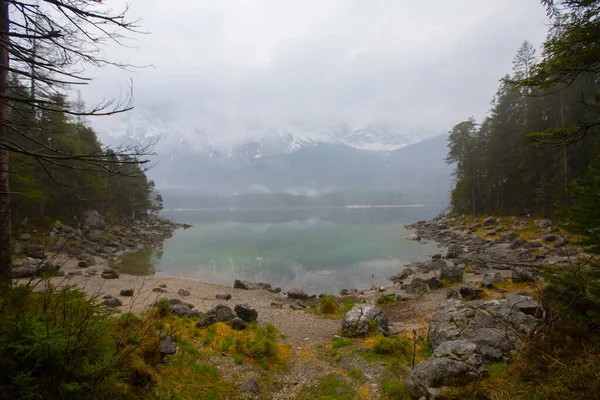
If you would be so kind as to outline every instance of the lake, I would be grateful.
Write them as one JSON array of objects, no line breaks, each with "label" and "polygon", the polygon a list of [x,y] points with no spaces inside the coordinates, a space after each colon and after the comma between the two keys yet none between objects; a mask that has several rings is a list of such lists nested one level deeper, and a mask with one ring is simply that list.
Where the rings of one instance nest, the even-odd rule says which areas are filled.
[{"label": "lake", "polygon": [[163,216],[177,222],[183,222],[193,225],[190,229],[178,229],[172,238],[165,241],[162,247],[126,256],[120,270],[127,273],[164,275],[197,279],[206,282],[231,286],[235,279],[269,283],[284,290],[299,286],[311,293],[335,293],[344,288],[367,288],[372,285],[391,284],[387,277],[402,270],[404,264],[425,259],[440,250],[434,243],[420,243],[403,240],[411,232],[402,227],[406,224],[433,217],[439,213],[440,207],[420,207],[421,208],[279,210],[213,211],[178,211],[162,212]]}]

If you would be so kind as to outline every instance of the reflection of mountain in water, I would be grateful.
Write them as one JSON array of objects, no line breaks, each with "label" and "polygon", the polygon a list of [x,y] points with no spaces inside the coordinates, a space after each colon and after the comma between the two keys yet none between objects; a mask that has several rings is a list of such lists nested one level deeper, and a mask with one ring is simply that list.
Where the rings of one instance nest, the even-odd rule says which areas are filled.
[{"label": "reflection of mountain in water", "polygon": [[440,213],[442,207],[436,206],[426,206],[418,208],[393,208],[347,209],[336,208],[332,209],[297,209],[275,210],[244,210],[222,211],[166,211],[161,214],[176,222],[196,223],[230,221],[249,223],[281,223],[317,219],[344,225],[361,224],[411,223],[416,221],[430,219]]}]

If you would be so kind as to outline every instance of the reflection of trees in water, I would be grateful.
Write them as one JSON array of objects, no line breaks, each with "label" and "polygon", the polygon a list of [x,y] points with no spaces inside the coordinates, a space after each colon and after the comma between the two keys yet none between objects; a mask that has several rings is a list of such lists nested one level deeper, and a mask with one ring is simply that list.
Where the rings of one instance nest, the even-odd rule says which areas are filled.
[{"label": "reflection of trees in water", "polygon": [[111,263],[113,267],[122,272],[133,275],[154,275],[156,272],[155,263],[162,258],[164,252],[162,244],[154,248],[149,248],[143,249],[137,252],[124,255],[120,258],[120,263],[118,264]]},{"label": "reflection of trees in water", "polygon": [[346,210],[341,208],[333,209],[297,209],[275,210],[244,210],[222,211],[180,211],[164,213],[166,217],[180,221],[186,221],[192,223],[230,221],[250,223],[282,223],[315,218],[340,224],[366,224],[411,223],[424,219],[429,219],[437,215],[440,211],[440,207],[425,207],[421,208],[393,208],[359,209]]}]

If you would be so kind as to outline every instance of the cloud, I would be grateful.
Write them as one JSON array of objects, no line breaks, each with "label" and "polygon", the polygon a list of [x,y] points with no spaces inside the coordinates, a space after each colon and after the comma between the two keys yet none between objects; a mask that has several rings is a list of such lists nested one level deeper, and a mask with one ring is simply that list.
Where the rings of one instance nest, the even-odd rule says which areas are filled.
[{"label": "cloud", "polygon": [[[272,123],[292,119],[303,119],[314,125],[347,122],[358,125],[378,121],[386,121],[406,129],[417,127],[439,132],[446,131],[454,124],[473,115],[479,118],[485,115],[500,78],[510,70],[513,56],[523,40],[527,39],[538,45],[543,41],[547,29],[545,11],[538,2],[518,0],[433,0],[426,2],[399,0],[259,0],[215,1],[180,0],[168,3],[156,0],[129,0],[131,18],[141,18],[141,28],[152,33],[140,37],[133,43],[137,48],[108,48],[106,56],[139,64],[153,63],[153,67],[142,69],[133,74],[138,112],[167,117],[168,112],[178,113],[180,120],[189,114],[190,126],[178,129],[193,129],[203,122],[196,111],[225,118],[241,118]],[[131,73],[109,69],[90,70],[99,80],[84,91],[84,97],[90,103],[112,95],[127,82]],[[94,123],[106,132],[112,126],[110,121]]]}]

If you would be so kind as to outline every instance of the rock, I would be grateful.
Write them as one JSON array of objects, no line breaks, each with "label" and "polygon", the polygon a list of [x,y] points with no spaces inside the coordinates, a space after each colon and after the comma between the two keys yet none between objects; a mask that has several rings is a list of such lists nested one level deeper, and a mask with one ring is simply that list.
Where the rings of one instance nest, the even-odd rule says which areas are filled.
[{"label": "rock", "polygon": [[239,289],[250,290],[252,285],[249,281],[244,281],[236,279],[234,282],[234,286],[232,287]]},{"label": "rock", "polygon": [[460,257],[460,255],[464,253],[464,251],[462,247],[458,245],[453,245],[448,248],[446,255],[446,258],[451,259],[456,259]]},{"label": "rock", "polygon": [[278,302],[271,302],[270,306],[276,308],[282,309],[283,308],[283,304]]},{"label": "rock", "polygon": [[29,241],[31,239],[31,235],[29,234],[24,233],[20,235],[19,236],[17,239],[23,241]]},{"label": "rock", "polygon": [[482,289],[467,285],[465,286],[461,286],[459,292],[462,297],[467,300],[475,300],[480,298],[483,291]]},{"label": "rock", "polygon": [[216,295],[216,299],[221,300],[230,300],[232,298],[231,294],[226,293],[224,294],[218,294]]},{"label": "rock", "polygon": [[120,291],[120,296],[129,297],[133,296],[134,292],[134,290],[132,289],[124,289]]},{"label": "rock", "polygon": [[505,233],[500,236],[500,241],[503,242],[511,242],[518,238],[519,236],[519,234],[515,232],[507,232],[509,233]]},{"label": "rock", "polygon": [[406,285],[405,289],[407,293],[420,295],[426,293],[429,289],[427,282],[420,278],[414,278],[411,282],[410,284]]},{"label": "rock", "polygon": [[440,270],[442,268],[446,267],[447,264],[444,261],[440,260],[436,260],[424,264],[419,267],[418,270],[420,272],[428,272]]},{"label": "rock", "polygon": [[259,392],[259,386],[255,379],[249,379],[247,380],[237,387],[238,391],[242,392],[243,393],[247,393],[258,394]]},{"label": "rock", "polygon": [[463,282],[464,266],[448,266],[441,269],[440,276],[440,280],[446,280],[450,282],[461,283]]},{"label": "rock", "polygon": [[297,310],[302,310],[308,308],[308,305],[304,303],[304,302],[300,300],[296,300],[294,303],[290,304],[290,308]]},{"label": "rock", "polygon": [[242,319],[238,317],[235,318],[229,322],[230,326],[235,330],[243,330],[247,328],[247,323]]},{"label": "rock", "polygon": [[174,343],[171,337],[163,334],[162,333],[159,337],[159,350],[162,356],[172,354],[174,354],[177,352],[177,348]]},{"label": "rock", "polygon": [[87,239],[93,242],[98,242],[104,237],[103,232],[104,231],[96,230],[91,230],[87,235]]},{"label": "rock", "polygon": [[402,294],[400,294],[396,296],[396,301],[406,301],[410,300],[410,297],[407,296]]},{"label": "rock", "polygon": [[520,295],[506,294],[505,298],[508,303],[513,307],[526,314],[539,318],[543,317],[543,309],[539,302],[530,296]]},{"label": "rock", "polygon": [[522,238],[518,237],[512,241],[509,248],[512,250],[515,250],[522,246],[522,245],[526,243],[526,240]]},{"label": "rock", "polygon": [[556,248],[560,248],[567,244],[568,244],[568,240],[563,236],[559,236],[554,243],[554,247]]},{"label": "rock", "polygon": [[105,279],[115,279],[119,278],[119,275],[114,269],[110,268],[105,268],[101,274],[101,277]]},{"label": "rock", "polygon": [[535,328],[536,321],[533,317],[517,310],[507,300],[497,300],[464,302],[457,300],[448,300],[435,312],[430,321],[429,341],[434,350],[444,342],[455,340],[465,340],[476,344],[480,349],[485,360],[491,362],[507,359],[511,351],[515,350],[529,333],[531,329]]},{"label": "rock", "polygon": [[103,230],[106,228],[106,224],[102,216],[95,210],[88,210],[83,213],[83,218],[82,220],[84,225],[88,227],[92,230]]},{"label": "rock", "polygon": [[528,241],[522,244],[522,247],[525,248],[539,248],[543,247],[543,245],[541,241],[537,240],[531,240],[533,241]]},{"label": "rock", "polygon": [[442,282],[441,281],[438,277],[433,277],[429,279],[426,282],[429,288],[429,290],[437,290],[442,288],[443,286]]},{"label": "rock", "polygon": [[446,341],[437,347],[430,358],[416,366],[409,374],[405,382],[408,389],[414,398],[435,398],[437,393],[442,387],[454,384],[463,384],[480,379],[486,375],[487,371],[482,354],[476,344],[463,340],[457,340],[453,341]]},{"label": "rock", "polygon": [[544,235],[543,241],[544,239],[544,242],[548,243],[556,241],[557,237],[555,234],[549,234],[545,236]]},{"label": "rock", "polygon": [[78,268],[88,268],[89,266],[89,264],[85,261],[79,261],[77,265]]},{"label": "rock", "polygon": [[499,233],[505,231],[506,228],[502,226],[499,226],[494,229],[495,231],[495,232]]},{"label": "rock", "polygon": [[480,223],[475,223],[469,226],[469,230],[473,231],[482,226],[481,225]]},{"label": "rock", "polygon": [[[109,295],[103,297],[104,301],[103,300],[102,304],[113,307],[121,306],[122,305],[121,301],[117,298]],[[82,271],[77,271],[80,272]]]},{"label": "rock", "polygon": [[163,288],[167,288],[167,284],[162,283],[164,284],[159,284],[158,287]]},{"label": "rock", "polygon": [[415,241],[419,241],[421,240],[421,236],[415,233],[416,234],[411,234],[407,236],[404,237],[405,240]]},{"label": "rock", "polygon": [[495,225],[497,222],[495,218],[493,217],[488,217],[484,220],[483,225],[484,226],[486,227]]},{"label": "rock", "polygon": [[171,306],[170,311],[174,314],[184,318],[186,317],[199,316],[202,314],[198,311],[194,310],[191,310],[195,307],[191,304],[183,302],[181,300],[172,298],[174,299],[169,299]]},{"label": "rock", "polygon": [[346,296],[350,294],[349,293],[348,289],[342,289],[339,294],[342,296]]},{"label": "rock", "polygon": [[497,232],[494,230],[489,230],[487,231],[486,231],[485,235],[488,236],[495,236]]},{"label": "rock", "polygon": [[303,300],[305,300],[309,298],[309,297],[302,289],[296,288],[294,288],[289,290],[287,294],[288,298]]},{"label": "rock", "polygon": [[539,220],[534,220],[534,225],[538,230],[542,230],[548,228],[552,226],[552,221],[548,219],[541,219]]},{"label": "rock", "polygon": [[39,259],[26,259],[23,263],[14,266],[12,271],[13,275],[13,278],[20,278],[33,277],[45,275],[49,275],[50,276],[55,275],[59,271],[60,267],[59,265],[53,265],[48,263],[43,260]]},{"label": "rock", "polygon": [[178,293],[178,295],[185,297],[190,296],[191,294],[188,290],[184,289],[179,289],[177,293]]},{"label": "rock", "polygon": [[66,275],[71,276],[82,276],[83,274],[83,272],[81,271],[71,271]]},{"label": "rock", "polygon": [[80,253],[77,257],[77,259],[81,261],[85,261],[88,265],[88,266],[92,266],[96,265],[96,262],[95,257],[94,257],[88,253]]},{"label": "rock", "polygon": [[460,299],[459,292],[455,289],[449,289],[446,294],[446,298],[449,299]]},{"label": "rock", "polygon": [[202,320],[197,323],[197,327],[204,328],[209,326],[217,322],[227,322],[232,320],[237,317],[233,310],[229,307],[223,303],[219,303],[214,307],[208,311],[207,311]]},{"label": "rock", "polygon": [[157,288],[153,288],[152,292],[161,293],[167,293],[167,291],[165,289],[158,287]]},{"label": "rock", "polygon": [[44,247],[40,245],[29,245],[25,246],[25,254],[29,257],[39,259],[43,259],[45,258],[45,254]]},{"label": "rock", "polygon": [[275,287],[277,288],[269,288],[268,291],[272,293],[278,294],[281,293],[282,289],[279,287]]},{"label": "rock", "polygon": [[485,274],[481,282],[481,286],[487,288],[492,288],[504,281],[503,275],[497,272],[495,273],[489,273]]},{"label": "rock", "polygon": [[410,276],[414,274],[413,270],[409,268],[407,268],[398,274],[394,275],[389,278],[392,282],[401,282],[405,280]]},{"label": "rock", "polygon": [[512,275],[512,281],[515,283],[526,283],[535,282],[536,280],[536,274],[529,269],[521,268],[517,268],[513,270]]},{"label": "rock", "polygon": [[234,310],[238,317],[242,319],[243,321],[247,322],[251,322],[257,319],[258,313],[255,309],[251,308],[248,304],[237,304],[234,308]]},{"label": "rock", "polygon": [[433,255],[432,256],[432,260],[438,260],[442,258],[442,257],[441,253],[437,253]]},{"label": "rock", "polygon": [[349,311],[345,315],[342,325],[342,336],[349,337],[365,337],[369,334],[371,329],[386,336],[389,336],[389,321],[387,316],[380,307],[372,305],[360,304],[361,305],[356,305]]},{"label": "rock", "polygon": [[17,242],[13,244],[12,250],[12,254],[19,255],[23,254],[24,252],[24,248],[22,244],[18,242]]},{"label": "rock", "polygon": [[562,247],[557,251],[557,255],[562,257],[573,256],[579,254],[579,249],[575,248],[570,248]]}]

